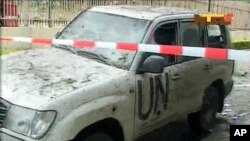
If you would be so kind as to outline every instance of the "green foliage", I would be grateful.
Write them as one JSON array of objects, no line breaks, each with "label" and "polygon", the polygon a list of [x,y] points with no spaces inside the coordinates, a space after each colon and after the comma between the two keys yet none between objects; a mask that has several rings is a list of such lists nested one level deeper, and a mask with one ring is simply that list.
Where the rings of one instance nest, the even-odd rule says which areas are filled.
[{"label": "green foliage", "polygon": [[242,1],[250,3],[250,0],[240,0]]},{"label": "green foliage", "polygon": [[241,49],[239,50],[244,49],[250,49],[250,40],[243,40],[241,41],[237,41],[233,42],[233,48],[236,49]]},{"label": "green foliage", "polygon": [[4,55],[16,52],[17,51],[11,50],[0,50],[0,55]]}]

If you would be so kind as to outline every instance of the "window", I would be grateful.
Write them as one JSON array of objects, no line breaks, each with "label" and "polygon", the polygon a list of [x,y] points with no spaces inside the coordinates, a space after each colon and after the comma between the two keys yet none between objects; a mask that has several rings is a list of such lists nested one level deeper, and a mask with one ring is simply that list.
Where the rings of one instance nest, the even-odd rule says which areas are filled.
[{"label": "window", "polygon": [[[132,18],[116,15],[90,11],[86,11],[88,12],[83,12],[66,27],[57,38],[60,39],[67,39],[78,40],[93,41],[116,42],[140,43],[144,37],[144,35],[148,28],[150,21]],[[95,55],[102,56],[112,64],[112,66],[123,69],[128,69],[132,62],[136,53],[129,51],[122,51],[112,50],[100,48],[80,48],[82,49],[77,48],[76,51],[85,51],[91,53]],[[63,47],[62,45],[57,47]],[[127,28],[120,28],[125,27]]]},{"label": "window", "polygon": [[226,42],[227,44],[226,35],[226,30],[225,26],[214,25],[210,25],[208,26],[207,27],[208,43],[208,47],[213,47],[224,48],[227,46]]},{"label": "window", "polygon": [[[178,37],[177,30],[178,30],[177,26],[177,22],[172,22],[174,23],[169,23],[163,24],[157,27],[156,29],[153,33],[148,43],[150,44],[167,45],[177,45]],[[143,58],[145,58],[151,55],[159,55],[165,58],[165,66],[167,66],[171,65],[175,63],[175,56],[173,55],[157,54],[149,53],[145,53],[146,57]]]},{"label": "window", "polygon": [[[181,43],[183,46],[196,47],[203,47],[204,45],[204,31],[202,26],[197,25],[190,21],[186,22],[187,21],[182,21],[180,25],[181,33]],[[191,60],[198,58],[198,57],[180,56],[178,57],[177,58],[177,62],[179,63]]]},{"label": "window", "polygon": [[169,24],[165,24],[158,27],[154,32],[152,38],[151,36],[151,41],[149,41],[149,44],[153,44],[166,45],[176,45],[177,43],[177,23],[167,23]]},{"label": "window", "polygon": [[192,23],[194,22],[182,22],[181,25],[181,34],[182,44],[183,46],[187,46],[202,47],[203,45],[203,39],[201,35],[200,28],[198,25],[194,24]]}]

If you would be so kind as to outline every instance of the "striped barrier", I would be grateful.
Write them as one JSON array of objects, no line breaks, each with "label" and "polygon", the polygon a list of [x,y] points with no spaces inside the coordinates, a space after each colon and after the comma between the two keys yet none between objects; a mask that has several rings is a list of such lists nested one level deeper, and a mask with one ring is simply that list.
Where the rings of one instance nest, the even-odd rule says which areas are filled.
[{"label": "striped barrier", "polygon": [[66,45],[73,46],[76,48],[101,48],[117,50],[139,51],[144,52],[148,52],[164,54],[173,55],[184,56],[199,57],[203,57],[208,59],[227,60],[229,60],[250,61],[250,51],[236,50],[231,49],[213,48],[192,47],[188,46],[166,45],[155,45],[147,44],[125,43],[103,42],[86,41],[76,40],[54,39],[31,38],[22,37],[0,37],[0,42],[5,42],[3,43],[12,42],[19,42],[35,44],[44,45]]}]

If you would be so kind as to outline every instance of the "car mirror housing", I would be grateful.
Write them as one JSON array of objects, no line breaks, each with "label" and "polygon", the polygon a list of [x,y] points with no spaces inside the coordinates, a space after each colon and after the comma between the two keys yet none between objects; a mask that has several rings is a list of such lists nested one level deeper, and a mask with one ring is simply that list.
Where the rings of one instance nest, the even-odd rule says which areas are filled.
[{"label": "car mirror housing", "polygon": [[144,60],[144,61],[138,70],[138,73],[162,73],[164,69],[164,61],[165,59],[163,57],[155,55],[152,55],[150,56]]}]

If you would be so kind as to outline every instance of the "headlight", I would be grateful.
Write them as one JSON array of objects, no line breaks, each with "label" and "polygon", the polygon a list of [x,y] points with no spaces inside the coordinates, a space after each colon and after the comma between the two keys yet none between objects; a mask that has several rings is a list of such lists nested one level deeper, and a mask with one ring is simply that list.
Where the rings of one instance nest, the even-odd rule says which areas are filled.
[{"label": "headlight", "polygon": [[46,112],[36,112],[36,115],[33,121],[33,123],[31,127],[31,137],[35,138],[39,138],[45,134],[48,130],[52,124],[55,118],[56,114],[53,110],[53,113],[52,111],[48,111]]},{"label": "headlight", "polygon": [[56,112],[54,111],[37,111],[25,108],[12,105],[9,110],[8,112],[5,120],[3,126],[8,129],[21,134],[32,137],[33,138],[39,138],[43,136],[48,130],[54,121],[56,116]]}]

